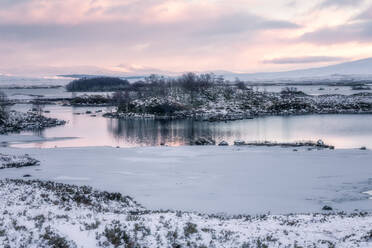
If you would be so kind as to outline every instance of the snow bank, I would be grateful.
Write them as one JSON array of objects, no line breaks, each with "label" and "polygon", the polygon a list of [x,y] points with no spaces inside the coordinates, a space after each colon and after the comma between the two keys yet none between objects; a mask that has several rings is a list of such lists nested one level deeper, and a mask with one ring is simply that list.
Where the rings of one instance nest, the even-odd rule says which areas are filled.
[{"label": "snow bank", "polygon": [[79,187],[49,182],[12,180],[0,181],[0,210],[3,214],[0,220],[0,245],[6,247],[149,247],[346,247],[372,247],[372,215],[361,212],[355,212],[351,214],[338,213],[324,214],[243,216],[229,217],[218,215],[213,216],[194,213],[166,211],[149,211],[137,204],[132,198],[113,193],[95,191],[88,187]]}]

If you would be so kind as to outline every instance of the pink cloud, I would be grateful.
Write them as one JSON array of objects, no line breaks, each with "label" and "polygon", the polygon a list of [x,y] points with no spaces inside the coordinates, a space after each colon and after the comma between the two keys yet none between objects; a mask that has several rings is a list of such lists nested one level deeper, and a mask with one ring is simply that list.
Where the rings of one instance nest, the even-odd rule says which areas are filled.
[{"label": "pink cloud", "polygon": [[[301,1],[291,4],[286,4],[276,0],[222,0],[218,1],[206,0],[195,1],[185,0],[94,0],[90,1],[72,0],[2,0],[0,4],[0,52],[9,59],[0,62],[0,67],[10,64],[67,65],[78,65],[83,64],[110,67],[123,63],[141,65],[145,68],[157,67],[163,70],[183,71],[188,70],[209,70],[220,69],[240,71],[257,71],[287,68],[287,64],[262,64],[263,60],[278,57],[293,57],[293,53],[300,57],[310,56],[341,56],[348,45],[342,44],[345,39],[349,42],[362,41],[361,47],[365,48],[371,43],[368,30],[359,36],[349,35],[351,31],[342,27],[349,24],[344,19],[345,10],[330,11],[326,9],[314,11],[314,7],[323,1],[317,0],[312,4]],[[353,12],[363,13],[363,7],[354,7]],[[348,57],[359,56],[359,50],[353,50],[355,54],[348,54]],[[334,20],[338,20],[337,27],[328,27]],[[337,48],[333,42],[337,36]],[[363,16],[368,17],[368,11]],[[326,53],[332,50],[332,55]]]}]

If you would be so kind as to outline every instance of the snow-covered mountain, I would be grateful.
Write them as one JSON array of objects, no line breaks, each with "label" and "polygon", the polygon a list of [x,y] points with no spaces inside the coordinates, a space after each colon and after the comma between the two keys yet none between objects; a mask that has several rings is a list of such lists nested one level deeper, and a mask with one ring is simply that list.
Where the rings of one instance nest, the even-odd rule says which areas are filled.
[{"label": "snow-covered mountain", "polygon": [[322,67],[289,71],[279,72],[250,73],[228,73],[224,75],[228,78],[232,78],[236,77],[242,80],[264,80],[293,79],[316,78],[320,79],[333,78],[372,78],[372,58],[365,59],[348,62]]},{"label": "snow-covered mountain", "polygon": [[[363,80],[365,79],[372,80],[372,57],[366,59],[358,60],[329,66],[306,69],[278,72],[246,73],[237,73],[226,71],[209,71],[219,75],[223,75],[226,79],[233,80],[236,78],[243,80],[261,82],[271,82],[294,81],[298,82],[313,81],[331,81],[354,80]],[[133,66],[128,66],[121,65],[111,68],[106,68],[91,66],[52,67],[30,67],[14,68],[9,72],[15,75],[19,75],[26,76],[27,79],[20,77],[10,77],[0,74],[0,84],[9,83],[9,81],[30,81],[30,78],[42,78],[42,81],[47,81],[58,75],[99,75],[125,77],[133,77],[135,78],[147,76],[151,74],[157,74],[167,76],[174,76],[181,75],[183,72],[172,72],[159,70],[155,68],[141,68]]]}]

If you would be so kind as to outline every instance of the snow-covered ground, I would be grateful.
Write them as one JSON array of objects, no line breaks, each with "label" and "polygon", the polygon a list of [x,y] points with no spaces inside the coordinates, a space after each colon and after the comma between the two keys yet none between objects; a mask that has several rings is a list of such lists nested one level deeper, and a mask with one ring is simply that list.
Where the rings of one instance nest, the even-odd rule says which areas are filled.
[{"label": "snow-covered ground", "polygon": [[0,210],[2,214],[0,221],[0,246],[14,248],[23,247],[174,247],[329,247],[371,247],[372,241],[372,215],[363,212],[328,214],[271,215],[226,217],[219,215],[212,216],[178,211],[148,211],[130,198],[117,194],[95,191],[88,187],[77,187],[49,182],[29,181],[5,181],[0,181]]},{"label": "snow-covered ground", "polygon": [[372,211],[372,204],[368,194],[362,193],[372,190],[372,150],[310,150],[301,147],[298,151],[288,148],[244,147],[213,147],[153,147],[119,148],[106,147],[34,149],[0,148],[0,152],[6,154],[27,154],[41,161],[40,166],[33,168],[8,169],[0,172],[0,178],[20,178],[29,173],[33,179],[49,180],[80,185],[89,185],[98,189],[130,195],[147,208],[152,209],[168,209],[209,213],[248,214],[260,214],[270,212],[276,214],[319,212],[325,204],[338,211],[351,211],[355,209]]}]

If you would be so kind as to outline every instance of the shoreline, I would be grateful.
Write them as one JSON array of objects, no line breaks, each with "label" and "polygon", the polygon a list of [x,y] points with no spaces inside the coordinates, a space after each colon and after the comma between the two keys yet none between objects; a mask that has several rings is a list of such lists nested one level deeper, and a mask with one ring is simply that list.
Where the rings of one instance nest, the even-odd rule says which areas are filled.
[{"label": "shoreline", "polygon": [[[222,116],[203,116],[197,117],[187,116],[183,117],[175,116],[160,116],[149,114],[144,114],[128,113],[122,114],[112,113],[108,112],[103,114],[103,117],[115,119],[129,119],[127,120],[136,119],[141,119],[164,120],[184,120],[205,121],[214,122],[237,121],[242,120],[255,119],[265,117],[271,117],[282,116],[286,117],[315,115],[367,115],[372,114],[372,110],[360,112],[350,111],[339,112],[335,111],[323,112],[301,113],[293,113],[271,114],[265,114],[251,115],[245,114],[238,116],[234,118]],[[80,107],[95,107],[95,106],[82,106]],[[102,106],[96,106],[97,108]]]}]

